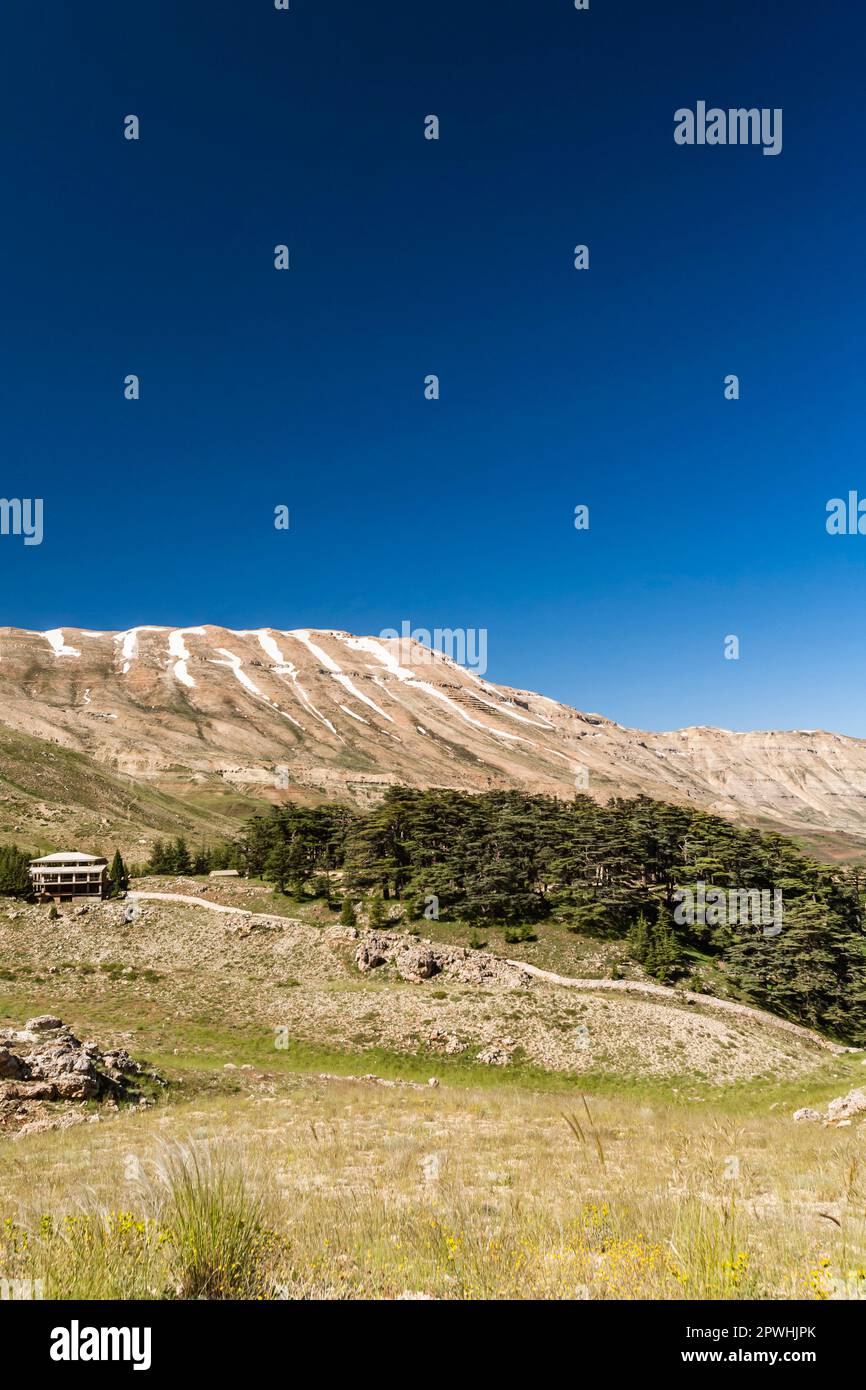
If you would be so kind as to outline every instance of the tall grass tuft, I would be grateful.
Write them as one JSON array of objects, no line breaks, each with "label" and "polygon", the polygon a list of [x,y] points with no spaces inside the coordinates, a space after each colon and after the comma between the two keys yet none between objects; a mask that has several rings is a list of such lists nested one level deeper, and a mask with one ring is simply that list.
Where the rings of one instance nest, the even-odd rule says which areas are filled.
[{"label": "tall grass tuft", "polygon": [[264,1199],[250,1187],[240,1166],[221,1151],[178,1143],[166,1147],[156,1164],[155,1188],[160,1201],[160,1226],[167,1232],[170,1266],[175,1296],[182,1299],[253,1299],[273,1296],[272,1266],[279,1244],[277,1236],[266,1226]]}]

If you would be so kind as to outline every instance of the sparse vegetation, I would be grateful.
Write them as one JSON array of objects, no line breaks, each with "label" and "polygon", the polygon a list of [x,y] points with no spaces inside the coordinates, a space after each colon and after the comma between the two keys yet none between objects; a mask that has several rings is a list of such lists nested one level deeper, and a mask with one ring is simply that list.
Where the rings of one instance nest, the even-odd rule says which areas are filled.
[{"label": "sparse vegetation", "polygon": [[[711,1121],[702,1107],[595,1097],[588,1117],[580,1099],[515,1091],[390,1090],[350,1081],[287,1078],[269,1107],[238,1106],[237,1096],[196,1098],[196,1141],[189,1141],[184,1106],[169,1112],[169,1145],[141,1135],[141,1120],[122,1116],[97,1137],[90,1126],[36,1136],[14,1150],[0,1180],[0,1263],[10,1277],[44,1278],[48,1297],[97,1298],[236,1297],[381,1298],[416,1295],[450,1299],[826,1299],[840,1286],[866,1288],[863,1173],[856,1133],[840,1130],[830,1151],[824,1134],[795,1127],[757,1091]],[[272,1138],[275,1114],[288,1145]],[[83,1210],[78,1195],[84,1187],[92,1194]],[[234,1138],[228,1148],[221,1136],[229,1124]],[[577,1117],[578,1136],[565,1119]]]}]

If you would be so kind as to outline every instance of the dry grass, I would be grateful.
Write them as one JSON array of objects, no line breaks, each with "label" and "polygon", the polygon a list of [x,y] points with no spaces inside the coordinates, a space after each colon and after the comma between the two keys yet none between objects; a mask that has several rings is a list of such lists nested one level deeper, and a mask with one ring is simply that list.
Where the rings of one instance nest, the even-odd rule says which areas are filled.
[{"label": "dry grass", "polygon": [[[184,1046],[189,1024],[223,1033],[244,1028],[268,1046],[278,1026],[301,1045],[356,1052],[371,1049],[413,1055],[437,1066],[436,1033],[453,1034],[465,1063],[506,1039],[518,1065],[540,1072],[581,1075],[590,1086],[594,1076],[680,1078],[720,1086],[771,1076],[781,1079],[807,1076],[825,1059],[815,1044],[746,1017],[717,1014],[711,1007],[642,996],[577,991],[508,973],[481,986],[445,973],[421,984],[406,983],[391,966],[361,975],[350,948],[329,943],[320,927],[295,919],[250,925],[194,906],[145,901],[140,917],[128,923],[122,903],[93,904],[83,916],[65,909],[60,921],[51,921],[44,907],[19,906],[0,916],[0,1021],[20,1022],[35,1013],[55,1013],[101,1039],[116,1031],[119,1041],[151,1054]],[[219,893],[255,894],[255,886],[242,883]]]},{"label": "dry grass", "polygon": [[739,1115],[710,1107],[593,1097],[587,1108],[570,1096],[502,1090],[384,1088],[367,1083],[287,1077],[266,1095],[216,1096],[5,1144],[0,1197],[0,1275],[45,1278],[48,1297],[524,1298],[736,1298],[826,1297],[845,1279],[849,1293],[866,1286],[866,1183],[861,1167],[862,1131],[793,1126],[788,1110],[769,1111],[759,1101]]}]

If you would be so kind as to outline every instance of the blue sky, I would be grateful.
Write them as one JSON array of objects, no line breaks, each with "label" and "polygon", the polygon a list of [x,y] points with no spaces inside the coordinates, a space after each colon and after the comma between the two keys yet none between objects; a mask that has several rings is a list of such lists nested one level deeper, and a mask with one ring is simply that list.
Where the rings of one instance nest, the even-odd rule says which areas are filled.
[{"label": "blue sky", "polygon": [[[490,679],[541,691],[636,726],[825,727],[864,736],[864,536],[828,537],[826,500],[866,486],[863,459],[864,15],[845,4],[592,1],[586,14],[565,0],[293,0],[288,14],[264,0],[37,5],[12,0],[3,19],[3,362],[0,380],[3,496],[44,498],[44,543],[0,536],[1,621],[16,626],[118,628],[144,623],[343,627],[363,634],[399,626],[487,628]],[[673,111],[703,99],[718,106],[782,107],[784,144],[777,158],[750,147],[677,147]],[[590,245],[590,271],[572,269],[574,244]],[[290,245],[291,270],[273,270],[275,244]],[[141,400],[123,400],[126,374],[141,376]],[[123,117],[140,116],[141,140],[123,140]],[[575,504],[590,505],[590,531],[574,531]],[[441,400],[424,401],[426,374],[440,375]],[[725,402],[723,379],[737,372],[742,398]],[[740,637],[740,661],[723,660],[723,638]],[[439,142],[422,138],[428,113],[442,122]],[[290,531],[274,530],[276,505],[290,507]]]}]

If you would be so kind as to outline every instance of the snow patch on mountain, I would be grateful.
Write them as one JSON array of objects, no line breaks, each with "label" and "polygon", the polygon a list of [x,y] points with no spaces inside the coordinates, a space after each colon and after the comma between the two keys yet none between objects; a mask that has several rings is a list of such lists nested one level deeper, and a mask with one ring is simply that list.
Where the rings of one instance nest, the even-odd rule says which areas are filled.
[{"label": "snow patch on mountain", "polygon": [[169,656],[176,658],[173,668],[173,673],[176,679],[191,689],[196,687],[195,679],[189,674],[187,663],[190,659],[190,654],[184,642],[184,634],[206,635],[203,627],[187,628],[174,630],[169,637]]},{"label": "snow patch on mountain", "polygon": [[60,628],[46,631],[41,634],[49,642],[55,657],[80,657],[80,650],[71,646],[66,646],[64,635],[64,629]]}]

